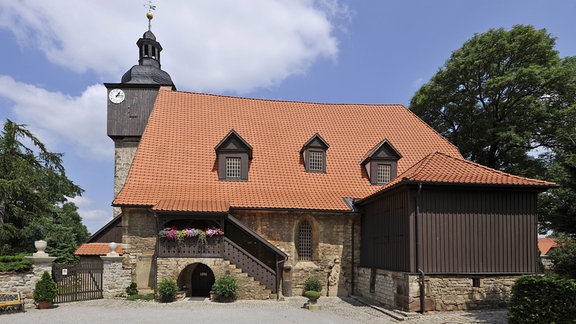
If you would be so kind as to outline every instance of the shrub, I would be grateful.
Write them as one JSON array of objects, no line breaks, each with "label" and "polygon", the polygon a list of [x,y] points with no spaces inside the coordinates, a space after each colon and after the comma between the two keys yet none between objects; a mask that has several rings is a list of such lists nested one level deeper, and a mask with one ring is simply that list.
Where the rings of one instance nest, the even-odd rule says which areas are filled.
[{"label": "shrub", "polygon": [[310,299],[318,299],[320,296],[320,292],[311,290],[307,291],[305,291],[304,296]]},{"label": "shrub", "polygon": [[0,272],[27,272],[32,270],[32,262],[29,260],[24,258],[24,254],[13,256],[0,256]]},{"label": "shrub", "polygon": [[37,302],[51,302],[55,299],[58,294],[58,291],[56,283],[52,278],[50,274],[45,270],[40,280],[35,284],[35,288],[33,292],[33,299]]},{"label": "shrub", "polygon": [[547,276],[522,276],[517,280],[512,288],[512,295],[508,307],[508,319],[510,324],[519,323],[566,323],[566,319],[572,318],[576,312],[576,280],[553,276],[545,275]]},{"label": "shrub", "polygon": [[167,278],[166,278],[162,280],[158,286],[158,292],[160,296],[160,302],[172,302],[174,299],[178,290],[177,284],[174,280]]},{"label": "shrub", "polygon": [[216,294],[219,300],[226,300],[235,299],[238,288],[238,285],[236,280],[233,276],[229,275],[224,275],[216,280],[213,286],[212,285],[212,289]]},{"label": "shrub", "polygon": [[319,279],[312,277],[310,277],[305,281],[304,286],[304,291],[315,291],[320,292],[322,289],[322,284]]},{"label": "shrub", "polygon": [[572,239],[567,236],[562,236],[556,240],[559,242],[558,246],[550,250],[549,255],[553,265],[551,270],[556,274],[560,275],[567,278],[576,279],[576,240]]},{"label": "shrub", "polygon": [[130,296],[137,295],[138,293],[137,284],[134,282],[132,282],[125,290],[128,296]]}]

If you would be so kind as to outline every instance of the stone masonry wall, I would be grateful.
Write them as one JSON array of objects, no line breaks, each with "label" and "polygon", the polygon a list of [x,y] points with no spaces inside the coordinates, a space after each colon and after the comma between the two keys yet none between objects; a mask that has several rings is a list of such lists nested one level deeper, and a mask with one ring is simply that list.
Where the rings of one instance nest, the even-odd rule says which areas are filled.
[{"label": "stone masonry wall", "polygon": [[48,271],[48,273],[52,274],[52,263],[46,263],[35,263],[33,267],[32,271],[24,273],[0,273],[0,292],[20,292],[22,297],[25,298],[25,304],[30,305],[34,304],[33,295],[33,291],[37,281],[39,281],[44,271]]},{"label": "stone masonry wall", "polygon": [[[231,213],[247,226],[289,255],[289,259],[285,262],[284,283],[290,286],[292,295],[299,295],[303,294],[304,281],[309,277],[315,277],[323,283],[322,295],[339,296],[346,296],[351,293],[352,271],[352,256],[354,252],[356,264],[359,259],[360,251],[359,247],[360,237],[359,215],[355,213],[298,212],[286,211],[266,211],[242,210]],[[299,261],[295,242],[299,223],[306,219],[312,225],[312,234],[313,254],[312,261]],[[352,241],[352,231],[354,231],[354,245]]]},{"label": "stone masonry wall", "polygon": [[[426,310],[443,311],[465,310],[504,307],[509,299],[516,276],[481,276],[434,275],[425,277],[425,305]],[[376,269],[375,291],[370,293],[370,284],[371,270],[367,268],[359,268],[356,273],[355,294],[390,307],[413,312],[420,310],[420,285],[418,276],[406,273]],[[473,278],[478,283],[480,287],[473,287]]]},{"label": "stone masonry wall", "polygon": [[[135,155],[137,149],[140,141],[136,138],[129,138],[127,139],[119,139],[115,140],[115,157],[114,184],[114,197],[116,197],[121,190],[125,183],[127,177]],[[114,216],[118,216],[121,212],[121,210],[118,206],[113,208]]]},{"label": "stone masonry wall", "polygon": [[184,286],[191,287],[190,276],[194,266],[201,263],[207,265],[212,271],[216,280],[226,274],[230,274],[236,278],[238,285],[237,299],[247,299],[262,300],[269,299],[271,292],[264,286],[257,282],[228,261],[221,258],[158,258],[157,263],[157,280],[159,282],[166,278],[172,279],[178,283],[180,289]]},{"label": "stone masonry wall", "polygon": [[20,292],[25,299],[25,303],[29,304],[33,303],[33,298],[32,294],[36,281],[40,279],[32,272],[25,273],[0,273],[0,292]]},{"label": "stone masonry wall", "polygon": [[[284,282],[289,289],[291,295],[302,295],[304,282],[309,277],[315,277],[323,283],[322,295],[327,296],[346,296],[351,293],[352,273],[352,254],[356,265],[360,255],[360,237],[359,214],[349,212],[345,213],[307,212],[244,210],[231,213],[247,226],[289,255],[289,260],[285,263]],[[124,266],[131,269],[132,278],[138,285],[139,289],[146,287],[152,289],[157,280],[161,280],[164,272],[177,270],[157,269],[158,275],[154,276],[155,271],[154,266],[161,267],[161,262],[152,262],[157,239],[156,218],[151,211],[140,208],[123,208],[123,247],[125,255]],[[302,261],[298,260],[295,243],[298,225],[305,219],[312,225],[313,247],[313,256],[312,261]],[[182,262],[189,264],[190,260],[175,258],[176,262]],[[145,277],[148,272],[150,277]]]},{"label": "stone masonry wall", "polygon": [[109,299],[126,295],[125,289],[129,286],[132,281],[130,269],[125,269],[122,265],[122,257],[102,257],[103,261],[103,279],[102,277],[103,285],[103,299]]},{"label": "stone masonry wall", "polygon": [[427,293],[435,299],[436,310],[441,311],[463,310],[489,308],[505,307],[511,295],[511,289],[518,276],[503,276],[475,277],[479,282],[479,287],[473,287],[473,281],[471,277],[463,276],[430,276],[428,278]]},{"label": "stone masonry wall", "polygon": [[130,269],[132,280],[137,283],[139,289],[144,291],[153,289],[154,285],[153,273],[154,271],[153,256],[155,251],[157,235],[156,224],[156,219],[153,213],[147,209],[139,208],[124,208],[122,217],[123,235],[123,240],[122,245],[124,253],[124,258],[123,265],[125,269]]}]

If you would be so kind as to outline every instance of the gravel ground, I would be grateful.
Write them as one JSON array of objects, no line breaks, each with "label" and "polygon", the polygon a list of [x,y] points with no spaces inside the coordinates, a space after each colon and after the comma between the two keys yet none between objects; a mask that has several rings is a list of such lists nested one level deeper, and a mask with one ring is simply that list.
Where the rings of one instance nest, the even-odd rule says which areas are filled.
[{"label": "gravel ground", "polygon": [[26,312],[0,313],[0,323],[57,323],[61,324],[74,323],[135,323],[139,324],[154,323],[202,322],[223,323],[320,323],[415,323],[507,323],[505,310],[429,313],[425,315],[412,314],[403,321],[398,321],[385,313],[351,298],[335,298],[323,297],[318,302],[323,308],[319,311],[311,311],[301,308],[307,299],[303,297],[290,297],[283,301],[251,301],[243,300],[230,303],[216,303],[203,299],[191,299],[165,304],[154,302],[115,300],[97,300],[59,304],[49,310],[40,310],[29,307]]}]

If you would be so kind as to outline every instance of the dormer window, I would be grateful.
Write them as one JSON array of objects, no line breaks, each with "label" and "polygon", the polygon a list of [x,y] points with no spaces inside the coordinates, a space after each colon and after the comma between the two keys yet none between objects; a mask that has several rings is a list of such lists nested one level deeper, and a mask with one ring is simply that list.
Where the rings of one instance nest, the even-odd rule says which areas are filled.
[{"label": "dormer window", "polygon": [[252,157],[252,147],[238,134],[232,129],[215,148],[218,165],[218,176],[220,181],[248,181],[248,176],[249,164]]},{"label": "dormer window", "polygon": [[389,182],[396,177],[397,171],[397,162],[401,157],[397,150],[386,140],[384,140],[366,154],[361,164],[364,167],[372,185],[383,185]]},{"label": "dormer window", "polygon": [[306,172],[326,173],[326,152],[329,146],[326,141],[317,133],[305,143],[300,152],[304,163]]}]

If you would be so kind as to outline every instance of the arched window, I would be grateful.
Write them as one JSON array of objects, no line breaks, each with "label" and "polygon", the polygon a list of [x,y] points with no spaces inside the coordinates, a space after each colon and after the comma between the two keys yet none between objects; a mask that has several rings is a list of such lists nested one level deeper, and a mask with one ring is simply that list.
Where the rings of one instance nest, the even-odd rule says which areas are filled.
[{"label": "arched window", "polygon": [[308,221],[304,221],[299,224],[297,236],[297,249],[299,260],[304,261],[312,261],[312,227]]}]

